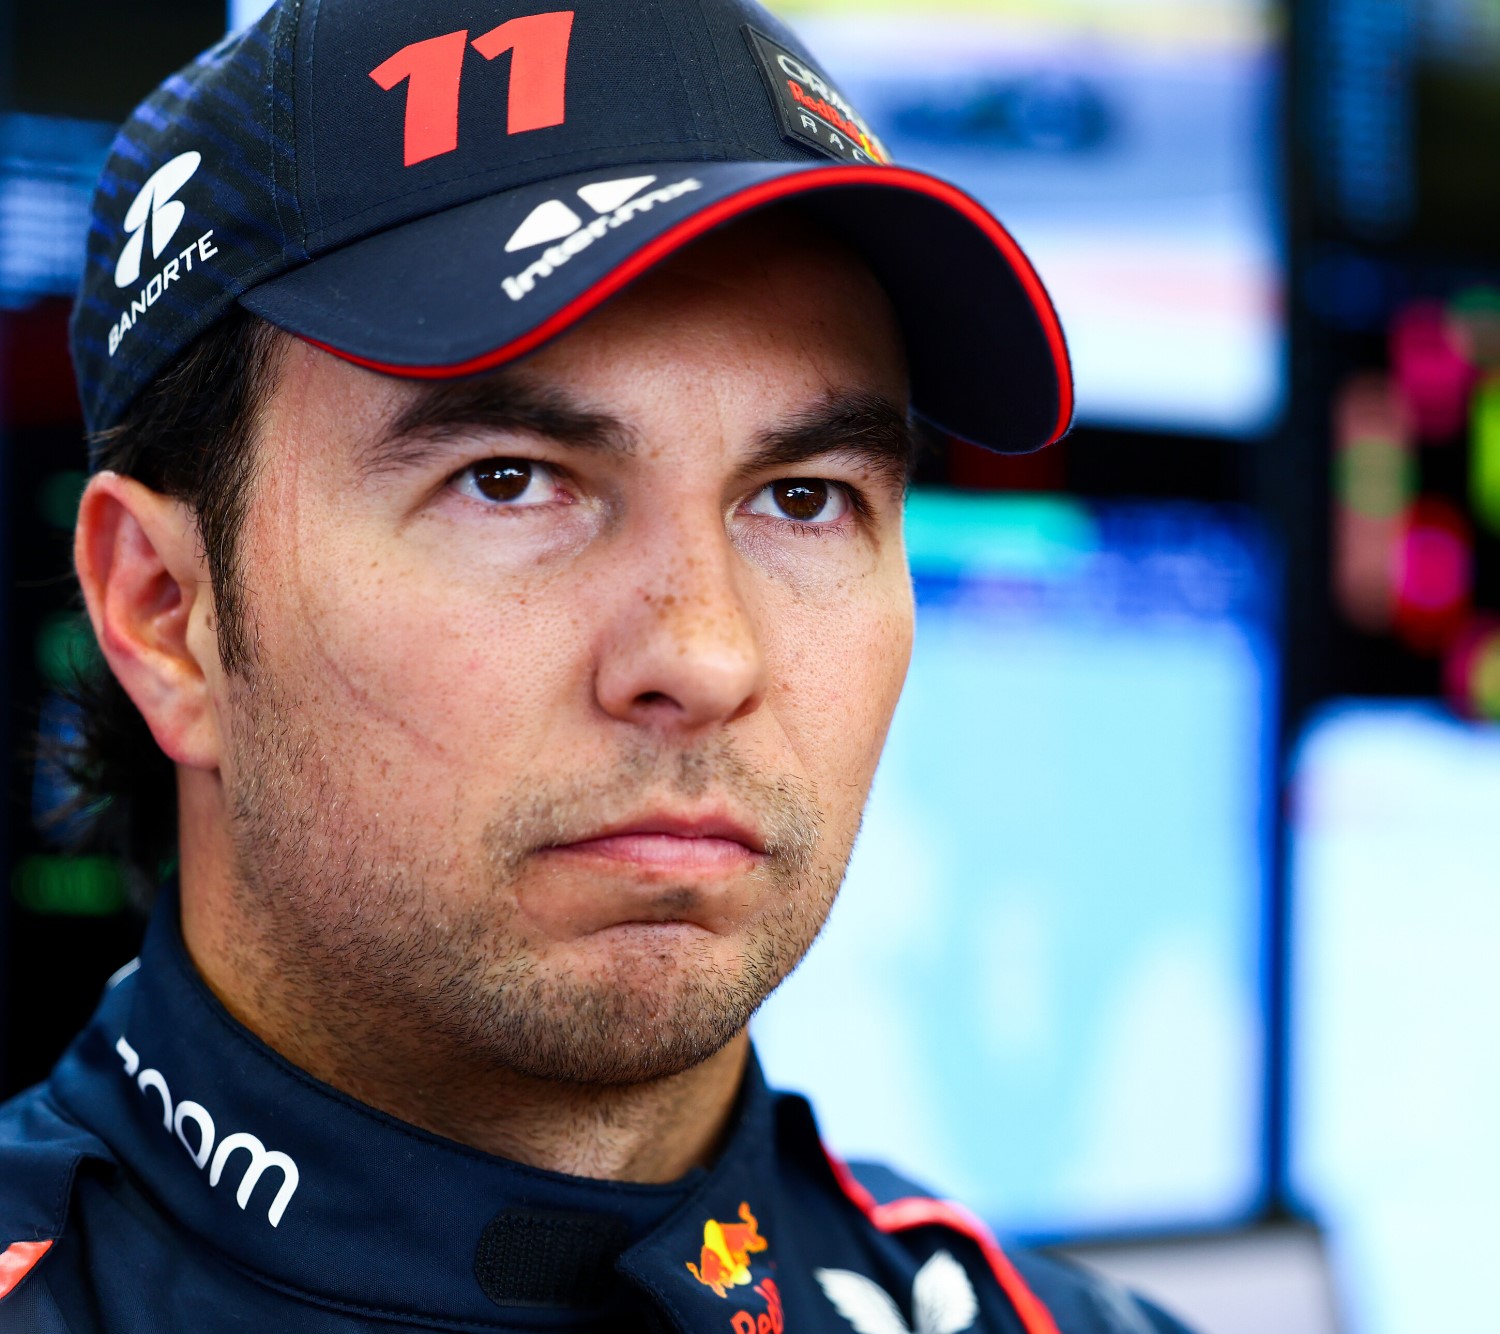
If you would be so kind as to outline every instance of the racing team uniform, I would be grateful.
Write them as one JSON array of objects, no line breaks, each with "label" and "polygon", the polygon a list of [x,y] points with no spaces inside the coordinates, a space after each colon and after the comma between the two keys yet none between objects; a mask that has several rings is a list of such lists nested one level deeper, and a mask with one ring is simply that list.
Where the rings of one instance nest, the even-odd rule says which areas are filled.
[{"label": "racing team uniform", "polygon": [[180,939],[175,892],[158,903],[137,968],[109,988],[96,1014],[46,1082],[0,1108],[0,1327],[2,1334],[259,1334],[413,1330],[737,1334],[1184,1334],[1182,1325],[1118,1288],[1038,1255],[1006,1256],[977,1221],[957,1206],[923,1196],[884,1168],[848,1168],[827,1156],[805,1100],[769,1091],[753,1058],[718,1161],[666,1186],[590,1180],[529,1168],[432,1135],[354,1101],[289,1064],[228,1015],[197,974]]}]

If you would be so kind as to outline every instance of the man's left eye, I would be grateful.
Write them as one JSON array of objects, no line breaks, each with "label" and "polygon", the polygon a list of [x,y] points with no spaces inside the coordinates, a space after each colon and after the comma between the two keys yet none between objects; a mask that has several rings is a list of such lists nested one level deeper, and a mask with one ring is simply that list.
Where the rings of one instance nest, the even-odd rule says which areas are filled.
[{"label": "man's left eye", "polygon": [[765,486],[754,496],[747,507],[750,513],[811,525],[829,525],[835,523],[849,512],[851,504],[848,492],[838,484],[818,479],[783,479]]},{"label": "man's left eye", "polygon": [[556,477],[547,466],[532,460],[517,458],[491,458],[470,465],[454,478],[453,484],[462,494],[493,506],[506,507],[522,507],[544,504],[557,498],[559,490]]}]

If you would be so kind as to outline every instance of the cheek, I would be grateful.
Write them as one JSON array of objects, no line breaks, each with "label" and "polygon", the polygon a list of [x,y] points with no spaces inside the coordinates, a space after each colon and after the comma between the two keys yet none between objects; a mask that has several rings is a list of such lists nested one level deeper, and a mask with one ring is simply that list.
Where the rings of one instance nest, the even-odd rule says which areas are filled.
[{"label": "cheek", "polygon": [[862,808],[905,677],[911,647],[913,616],[910,588],[903,575],[848,581],[840,598],[818,608],[798,607],[784,619],[786,630],[771,657],[771,707],[809,773],[815,776],[826,807],[850,807],[856,815]]},{"label": "cheek", "polygon": [[455,792],[482,790],[484,769],[503,777],[536,761],[578,673],[577,620],[565,600],[549,596],[546,590],[500,591],[484,580],[461,581],[454,570],[372,554],[353,559],[345,551],[341,578],[287,582],[266,625],[278,626],[277,638],[265,640],[266,668],[303,697],[321,732],[362,760],[373,780],[404,789],[402,799],[419,805],[439,798],[451,808]]}]

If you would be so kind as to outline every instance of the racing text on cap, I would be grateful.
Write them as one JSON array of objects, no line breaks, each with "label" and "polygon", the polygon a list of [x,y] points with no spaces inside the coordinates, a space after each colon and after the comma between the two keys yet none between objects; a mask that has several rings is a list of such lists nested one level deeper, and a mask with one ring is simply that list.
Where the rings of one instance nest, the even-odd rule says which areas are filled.
[{"label": "racing text on cap", "polygon": [[743,29],[770,92],[784,138],[793,143],[811,146],[838,160],[864,165],[889,164],[889,154],[865,121],[835,87],[810,64],[748,24]]}]

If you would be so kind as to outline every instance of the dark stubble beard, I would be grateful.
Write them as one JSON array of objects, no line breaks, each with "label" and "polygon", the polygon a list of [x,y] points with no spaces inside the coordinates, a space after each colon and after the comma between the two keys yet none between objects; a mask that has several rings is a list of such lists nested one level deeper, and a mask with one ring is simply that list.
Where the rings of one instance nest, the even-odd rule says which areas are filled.
[{"label": "dark stubble beard", "polygon": [[[308,712],[255,666],[235,685],[235,777],[229,795],[239,906],[256,928],[245,974],[257,976],[263,1007],[304,1018],[338,1062],[384,1063],[406,1054],[580,1086],[634,1085],[685,1072],[722,1049],[805,954],[830,910],[852,849],[853,830],[828,847],[815,793],[806,782],[754,774],[724,738],[688,749],[638,742],[605,771],[541,783],[523,777],[486,826],[480,846],[466,848],[402,814],[399,789],[387,787],[378,813],[354,800],[337,737],[319,735]],[[579,839],[640,810],[647,795],[695,798],[709,792],[728,796],[754,814],[767,839],[767,855],[751,875],[757,897],[771,906],[748,927],[739,959],[728,969],[693,947],[625,949],[605,970],[582,975],[536,959],[516,915],[512,890],[542,848]],[[693,888],[662,890],[689,902]]]}]

